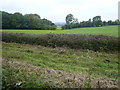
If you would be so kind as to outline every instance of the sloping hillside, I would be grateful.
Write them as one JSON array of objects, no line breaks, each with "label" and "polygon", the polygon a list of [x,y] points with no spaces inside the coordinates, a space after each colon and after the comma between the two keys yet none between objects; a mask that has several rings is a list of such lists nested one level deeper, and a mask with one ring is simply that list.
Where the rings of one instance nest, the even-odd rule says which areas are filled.
[{"label": "sloping hillside", "polygon": [[18,88],[18,87],[22,88],[22,87],[26,88],[26,87],[30,88],[31,86],[32,88],[39,87],[80,87],[85,88],[85,87],[89,88],[91,87],[96,88],[94,87],[101,88],[116,88],[118,83],[117,81],[118,77],[118,58],[117,53],[113,53],[97,52],[86,50],[77,50],[65,48],[52,48],[44,47],[36,45],[19,44],[13,43],[4,43],[3,41],[3,78],[4,86],[10,87],[10,86]]}]

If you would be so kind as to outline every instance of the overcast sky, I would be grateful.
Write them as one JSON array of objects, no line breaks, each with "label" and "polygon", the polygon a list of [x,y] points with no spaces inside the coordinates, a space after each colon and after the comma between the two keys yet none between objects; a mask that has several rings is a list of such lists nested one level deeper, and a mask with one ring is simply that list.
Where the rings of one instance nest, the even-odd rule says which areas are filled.
[{"label": "overcast sky", "polygon": [[40,18],[45,18],[54,22],[65,22],[65,18],[67,14],[71,13],[76,19],[77,17],[79,21],[88,20],[89,18],[93,18],[94,16],[99,15],[102,17],[102,20],[114,20],[118,18],[118,4],[119,0],[0,0],[1,7],[0,8],[1,11],[5,11],[10,13],[19,12],[23,14],[27,14],[34,13],[38,14],[42,17]]}]

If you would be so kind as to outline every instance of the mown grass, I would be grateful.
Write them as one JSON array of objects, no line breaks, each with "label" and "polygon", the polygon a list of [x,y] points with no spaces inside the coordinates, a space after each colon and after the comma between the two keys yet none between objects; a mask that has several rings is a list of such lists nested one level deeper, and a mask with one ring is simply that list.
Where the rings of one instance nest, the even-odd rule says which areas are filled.
[{"label": "mown grass", "polygon": [[63,48],[52,48],[44,47],[36,45],[17,44],[15,43],[4,43],[3,41],[2,45],[3,53],[3,59],[19,61],[20,62],[24,62],[29,63],[36,66],[43,68],[49,68],[53,69],[66,71],[69,72],[76,72],[86,74],[88,73],[91,68],[92,74],[92,76],[97,77],[103,77],[114,78],[118,78],[118,53],[114,53],[96,52],[88,50],[78,50]]},{"label": "mown grass", "polygon": [[7,32],[20,33],[24,33],[39,34],[46,34],[50,33],[61,34],[90,34],[94,35],[92,34],[97,35],[102,35],[117,36],[118,38],[118,26],[116,25],[114,26],[109,26],[99,27],[95,27],[81,28],[70,29],[62,30],[2,30],[2,32]]}]

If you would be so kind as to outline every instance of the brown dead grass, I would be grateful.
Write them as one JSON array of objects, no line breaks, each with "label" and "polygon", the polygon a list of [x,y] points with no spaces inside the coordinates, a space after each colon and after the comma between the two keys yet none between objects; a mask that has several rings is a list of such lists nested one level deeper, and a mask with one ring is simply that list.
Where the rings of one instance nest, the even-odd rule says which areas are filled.
[{"label": "brown dead grass", "polygon": [[[12,61],[10,60],[6,62],[10,63],[8,64],[11,65],[13,67],[19,69],[17,70],[22,69],[25,73],[26,71],[29,75],[30,74],[34,72],[37,76],[36,79],[42,78],[43,82],[52,83],[50,84],[60,85],[61,87],[68,88],[84,88],[85,86],[86,81],[87,81],[89,77],[90,76],[84,75],[81,73],[74,73],[58,70],[46,68],[42,68],[34,66],[30,64],[16,61]],[[118,88],[118,79],[101,78],[100,78],[90,78],[91,82],[90,83],[92,88]],[[5,61],[7,60],[3,60],[3,67],[4,65],[4,61]]]}]

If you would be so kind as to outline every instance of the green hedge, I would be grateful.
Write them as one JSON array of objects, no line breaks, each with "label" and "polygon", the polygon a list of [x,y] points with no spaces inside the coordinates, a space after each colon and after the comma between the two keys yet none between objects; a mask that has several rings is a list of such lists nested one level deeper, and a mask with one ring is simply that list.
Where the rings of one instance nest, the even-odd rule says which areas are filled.
[{"label": "green hedge", "polygon": [[2,33],[2,41],[7,42],[13,42],[25,44],[40,45],[48,47],[54,47],[52,48],[59,47],[68,47],[74,49],[87,49],[97,51],[118,51],[119,47],[118,49],[119,42],[118,44],[118,38],[116,37],[107,36],[99,35],[80,35],[70,34],[72,35],[64,34],[47,34],[41,35],[33,34],[29,34],[13,33]]}]

